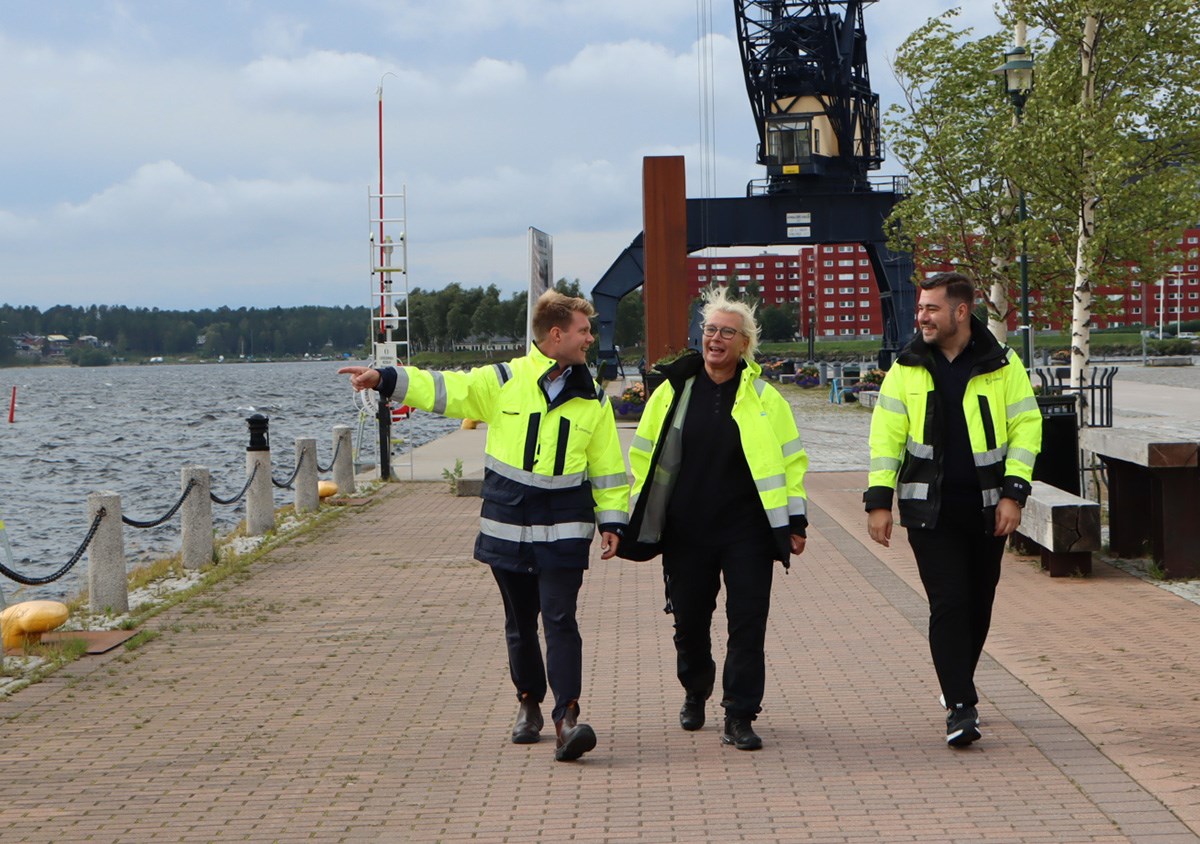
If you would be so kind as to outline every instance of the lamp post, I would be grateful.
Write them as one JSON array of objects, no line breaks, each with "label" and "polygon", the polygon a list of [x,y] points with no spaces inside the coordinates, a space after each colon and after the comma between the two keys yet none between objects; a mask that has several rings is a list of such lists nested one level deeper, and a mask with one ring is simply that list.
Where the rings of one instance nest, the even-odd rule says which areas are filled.
[{"label": "lamp post", "polygon": [[[1005,63],[994,69],[993,73],[1000,75],[1015,110],[1015,122],[1018,126],[1022,122],[1024,106],[1033,87],[1033,71],[1034,65],[1030,52],[1021,44],[1004,53]],[[1023,340],[1023,357],[1027,368],[1033,369],[1033,355],[1032,326],[1029,309],[1029,298],[1027,245],[1025,229],[1027,214],[1025,191],[1018,185],[1018,220],[1021,225],[1020,275]],[[1024,30],[1022,25],[1018,30],[1018,40],[1024,41]]]}]

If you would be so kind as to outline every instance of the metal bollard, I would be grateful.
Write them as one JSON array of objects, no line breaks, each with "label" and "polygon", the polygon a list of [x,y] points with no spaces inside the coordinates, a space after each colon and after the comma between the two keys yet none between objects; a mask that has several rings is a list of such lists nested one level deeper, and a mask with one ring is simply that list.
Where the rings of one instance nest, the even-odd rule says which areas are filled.
[{"label": "metal bollard", "polygon": [[344,496],[356,492],[353,462],[352,431],[351,426],[339,425],[333,427],[333,444],[335,456],[332,469],[333,479],[337,486],[339,495]]},{"label": "metal bollard", "polygon": [[818,364],[818,382],[819,386],[824,387],[828,385],[829,375],[829,368],[826,362],[823,361]]},{"label": "metal bollard", "polygon": [[195,483],[181,509],[181,556],[183,567],[190,570],[198,569],[212,562],[214,547],[212,503],[210,498],[211,486],[211,473],[206,467],[186,466],[181,469],[181,491],[187,488],[190,481]]},{"label": "metal bollard", "polygon": [[250,442],[247,448],[246,467],[247,477],[254,477],[247,492],[246,507],[246,535],[251,536],[262,536],[275,528],[268,425],[270,420],[259,413],[247,418],[250,435]]},{"label": "metal bollard", "polygon": [[318,478],[316,443],[316,438],[296,438],[295,443],[296,465],[297,469],[294,484],[294,508],[298,515],[319,509]]},{"label": "metal bollard", "polygon": [[122,515],[120,496],[115,492],[102,491],[89,494],[87,500],[87,516],[89,525],[102,507],[106,511],[88,548],[88,581],[89,605],[92,612],[99,613],[109,612],[124,613],[128,611],[128,581],[123,540]]}]

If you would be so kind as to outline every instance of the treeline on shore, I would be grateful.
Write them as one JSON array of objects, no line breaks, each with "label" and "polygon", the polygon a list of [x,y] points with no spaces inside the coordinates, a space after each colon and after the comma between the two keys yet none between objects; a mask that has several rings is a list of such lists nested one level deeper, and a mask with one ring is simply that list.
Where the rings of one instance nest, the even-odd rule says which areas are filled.
[{"label": "treeline on shore", "polygon": [[[37,358],[64,357],[78,364],[102,365],[118,358],[136,359],[163,356],[209,359],[249,357],[278,359],[311,356],[366,356],[371,345],[371,308],[314,306],[180,310],[103,305],[38,307],[0,305],[0,333],[13,341],[0,343],[0,363],[36,362]],[[527,295],[521,291],[504,298],[495,285],[474,289],[452,284],[437,292],[414,288],[407,297],[411,352],[450,352],[464,344],[523,343],[526,331]],[[626,346],[639,345],[643,336],[644,313],[640,292],[625,297],[619,306],[616,343]],[[67,337],[66,343],[43,344],[35,354],[18,356],[18,338],[55,336]],[[568,295],[584,296],[578,281],[562,280],[555,287]],[[82,343],[79,338],[96,338]]]}]

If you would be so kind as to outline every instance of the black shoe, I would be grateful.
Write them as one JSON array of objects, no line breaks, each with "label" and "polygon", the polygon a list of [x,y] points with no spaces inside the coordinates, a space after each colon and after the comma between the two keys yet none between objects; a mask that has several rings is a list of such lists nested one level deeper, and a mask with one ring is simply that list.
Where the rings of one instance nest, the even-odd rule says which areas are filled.
[{"label": "black shoe", "polygon": [[761,738],[754,732],[751,719],[741,718],[725,717],[724,732],[721,738],[723,744],[732,745],[741,750],[757,750],[762,748],[763,744]]},{"label": "black shoe", "polygon": [[688,691],[679,714],[680,724],[685,731],[698,731],[703,727],[706,721],[705,706],[705,700],[702,696]]},{"label": "black shoe", "polygon": [[958,748],[966,747],[975,741],[980,739],[982,735],[979,728],[979,716],[975,706],[958,704],[948,709],[946,722],[947,728],[946,740],[948,745]]},{"label": "black shoe", "polygon": [[538,702],[532,700],[526,695],[521,698],[518,713],[512,730],[511,741],[516,744],[531,744],[540,742],[540,732],[544,725],[544,721]]}]

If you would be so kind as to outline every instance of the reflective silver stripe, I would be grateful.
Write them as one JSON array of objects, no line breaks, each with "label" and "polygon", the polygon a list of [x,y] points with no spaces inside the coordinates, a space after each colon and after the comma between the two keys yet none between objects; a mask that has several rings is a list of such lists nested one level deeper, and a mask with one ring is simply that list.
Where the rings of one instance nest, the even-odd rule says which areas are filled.
[{"label": "reflective silver stripe", "polygon": [[907,415],[907,407],[903,400],[889,395],[880,394],[877,400],[877,407],[885,410],[903,415]]},{"label": "reflective silver stripe", "polygon": [[605,407],[609,400],[607,393],[601,392],[598,391],[599,403],[601,407]]},{"label": "reflective silver stripe", "polygon": [[1038,407],[1035,396],[1030,396],[1016,403],[1007,406],[1006,411],[1008,420],[1020,414],[1031,411],[1038,412]]},{"label": "reflective silver stripe", "polygon": [[1004,445],[986,452],[973,454],[974,462],[977,467],[983,467],[993,465],[1004,461],[1007,451],[1007,445]]},{"label": "reflective silver stripe", "polygon": [[506,464],[488,453],[485,457],[485,468],[490,470],[508,479],[524,485],[541,489],[556,490],[575,488],[581,485],[586,477],[584,472],[579,472],[556,476],[549,476],[537,474]]},{"label": "reflective silver stripe", "polygon": [[1031,451],[1026,449],[1014,447],[1008,451],[1008,457],[1016,460],[1032,467],[1036,460],[1036,455]]},{"label": "reflective silver stripe", "polygon": [[991,488],[982,491],[982,496],[983,506],[996,506],[1000,500],[1001,494],[1001,490],[998,488]]},{"label": "reflective silver stripe", "polygon": [[906,446],[906,450],[916,458],[927,459],[934,459],[934,446],[915,442],[913,438],[909,437]]},{"label": "reflective silver stripe", "polygon": [[401,367],[393,367],[397,374],[397,379],[395,388],[392,396],[401,402],[407,394],[409,387],[409,376],[407,370]]},{"label": "reflective silver stripe", "polygon": [[800,437],[797,437],[782,445],[781,452],[784,457],[788,457],[803,451],[803,444]]},{"label": "reflective silver stripe", "polygon": [[898,471],[901,465],[900,459],[889,457],[877,457],[871,459],[869,468],[871,472],[880,471]]},{"label": "reflective silver stripe", "polygon": [[788,512],[792,515],[806,515],[807,511],[807,502],[805,498],[792,496],[788,498]]},{"label": "reflective silver stripe", "polygon": [[599,511],[597,515],[597,522],[603,524],[613,523],[624,525],[628,524],[628,514],[622,511]]},{"label": "reflective silver stripe", "polygon": [[632,513],[634,510],[641,495],[641,490],[637,493],[632,495],[629,502],[629,511]]},{"label": "reflective silver stripe", "polygon": [[512,378],[512,371],[510,365],[506,363],[494,364],[500,385],[503,386],[506,382]]},{"label": "reflective silver stripe", "polygon": [[598,476],[593,476],[590,478],[593,488],[600,489],[605,489],[617,487],[627,483],[627,476],[623,473]]},{"label": "reflective silver stripe", "polygon": [[790,519],[787,507],[767,508],[766,513],[769,524],[772,528],[781,528],[789,525]]},{"label": "reflective silver stripe", "polygon": [[431,411],[438,414],[444,414],[447,406],[447,393],[444,375],[439,371],[430,371],[434,387],[434,400],[431,407]]},{"label": "reflective silver stripe", "polygon": [[765,391],[767,385],[765,381],[761,379],[756,379],[753,383],[757,394],[760,398]]},{"label": "reflective silver stripe", "polygon": [[595,528],[593,522],[568,522],[555,525],[538,525],[526,526],[509,524],[489,519],[480,518],[480,531],[485,535],[498,539],[518,543],[550,543],[562,540],[576,539],[589,540],[594,536]]},{"label": "reflective silver stripe", "polygon": [[646,452],[652,452],[654,443],[649,439],[635,434],[631,442],[631,449],[637,449]]},{"label": "reflective silver stripe", "polygon": [[783,474],[778,474],[755,480],[755,484],[758,491],[763,492],[785,487],[786,485],[786,476]]},{"label": "reflective silver stripe", "polygon": [[924,500],[928,500],[929,487],[929,483],[906,483],[899,486],[899,496],[901,499]]}]

